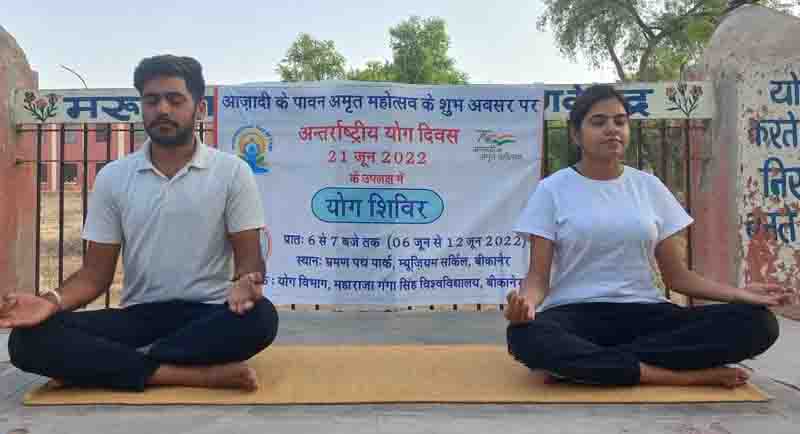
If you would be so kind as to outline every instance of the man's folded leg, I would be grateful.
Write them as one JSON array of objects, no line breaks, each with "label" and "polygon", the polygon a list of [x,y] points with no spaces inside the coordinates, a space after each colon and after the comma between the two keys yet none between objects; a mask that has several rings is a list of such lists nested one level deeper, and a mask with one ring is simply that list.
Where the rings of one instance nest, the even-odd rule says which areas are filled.
[{"label": "man's folded leg", "polygon": [[158,367],[158,363],[138,352],[137,347],[144,346],[155,340],[165,327],[163,322],[150,320],[150,315],[141,315],[148,306],[135,306],[127,309],[106,309],[94,311],[60,312],[36,327],[13,329],[9,339],[9,353],[12,364],[20,369],[78,386],[91,386],[133,390],[143,390],[147,380]]},{"label": "man's folded leg", "polygon": [[194,316],[193,320],[174,332],[155,341],[148,351],[148,357],[158,362],[179,365],[211,365],[245,361],[257,354],[270,345],[276,337],[278,326],[278,315],[274,306],[268,299],[261,299],[248,311],[242,315],[231,312],[227,304],[207,305],[202,314]]},{"label": "man's folded leg", "polygon": [[[233,364],[247,360],[268,346],[275,339],[278,323],[277,313],[272,303],[265,299],[258,302],[245,315],[238,315],[230,311],[226,305],[179,302],[170,302],[135,305],[124,309],[111,309],[60,313],[36,327],[14,329],[9,340],[9,351],[13,364],[23,370],[56,379],[77,386],[89,386],[142,391],[156,376],[158,372],[171,374],[156,379],[155,384],[250,387],[249,372]],[[151,346],[146,354],[137,349],[145,346]]]},{"label": "man's folded leg", "polygon": [[199,387],[228,388],[251,390],[258,388],[258,380],[255,370],[243,362],[259,353],[273,342],[277,333],[278,321],[277,312],[270,301],[263,299],[255,303],[254,307],[242,315],[231,312],[227,304],[203,306],[204,313],[195,317],[192,321],[174,333],[155,342],[148,351],[148,357],[159,362],[159,367],[148,380],[148,384],[159,385],[179,385]]}]

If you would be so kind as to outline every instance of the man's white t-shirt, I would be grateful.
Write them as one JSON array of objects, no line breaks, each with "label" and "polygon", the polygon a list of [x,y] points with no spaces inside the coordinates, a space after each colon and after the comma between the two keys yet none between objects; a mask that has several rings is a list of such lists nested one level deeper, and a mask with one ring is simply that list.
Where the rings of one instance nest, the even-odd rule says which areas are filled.
[{"label": "man's white t-shirt", "polygon": [[550,292],[538,309],[540,311],[565,304],[592,302],[629,302],[652,303],[665,301],[661,291],[656,287],[651,263],[657,243],[687,227],[693,221],[666,186],[657,177],[625,165],[622,175],[612,180],[593,180],[582,175],[572,168],[565,168],[540,181],[513,229],[519,233],[536,235],[553,241],[554,245]]},{"label": "man's white t-shirt", "polygon": [[264,227],[264,212],[257,184],[250,167],[237,156],[210,148],[198,140],[192,160],[171,179],[159,172],[150,159],[150,140],[138,151],[108,164],[98,173],[89,202],[87,217],[83,230],[83,238],[89,241],[122,245],[124,276],[121,305],[126,306],[143,303],[177,300],[210,303],[225,303],[234,269],[232,244],[229,239],[230,234]]}]

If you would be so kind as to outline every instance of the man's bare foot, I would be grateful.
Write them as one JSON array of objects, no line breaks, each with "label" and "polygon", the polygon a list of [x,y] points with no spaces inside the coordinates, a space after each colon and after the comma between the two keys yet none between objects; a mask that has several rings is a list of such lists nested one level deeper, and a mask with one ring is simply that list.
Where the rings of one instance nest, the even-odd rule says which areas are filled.
[{"label": "man's bare foot", "polygon": [[66,386],[66,382],[56,379],[52,378],[46,383],[46,387],[49,388],[54,389],[61,388]]},{"label": "man's bare foot", "polygon": [[258,389],[258,381],[255,370],[243,363],[229,363],[231,364],[208,366],[208,380],[207,387],[214,388],[227,388],[242,389],[252,391]]},{"label": "man's bare foot", "polygon": [[164,385],[198,387],[240,389],[248,391],[255,391],[259,386],[255,370],[242,362],[217,365],[201,366],[171,365],[163,363],[148,380],[148,385]]},{"label": "man's bare foot", "polygon": [[749,378],[749,373],[745,370],[740,368],[720,367],[706,369],[688,370],[677,371],[640,363],[640,383],[645,384],[676,385],[683,386],[701,385],[718,386],[733,388],[746,384]]}]

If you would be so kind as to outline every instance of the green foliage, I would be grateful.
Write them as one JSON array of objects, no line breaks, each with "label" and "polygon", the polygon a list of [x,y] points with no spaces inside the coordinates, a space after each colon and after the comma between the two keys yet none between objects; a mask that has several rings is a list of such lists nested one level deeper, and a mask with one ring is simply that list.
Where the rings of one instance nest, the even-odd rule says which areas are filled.
[{"label": "green foliage", "polygon": [[580,56],[596,68],[613,65],[620,81],[642,80],[647,81],[677,79],[682,66],[690,64],[698,59],[727,5],[723,0],[545,0],[546,10],[537,23],[539,28],[552,30],[561,52],[573,60]]},{"label": "green foliage", "polygon": [[345,72],[345,58],[337,52],[333,41],[319,41],[307,34],[301,34],[288,50],[286,56],[276,68],[283,81],[309,81],[346,78],[357,81],[387,81],[417,84],[466,84],[469,76],[455,67],[455,60],[449,57],[450,39],[447,33],[444,20],[437,18],[422,18],[413,16],[388,30],[393,56],[392,61],[370,61],[362,68],[358,68]]},{"label": "green foliage", "polygon": [[393,81],[394,73],[392,64],[387,61],[383,62],[377,61],[369,61],[363,69],[354,69],[347,73],[347,79],[358,81],[371,81],[380,82]]},{"label": "green foliage", "polygon": [[345,58],[336,50],[334,42],[329,40],[323,41],[315,39],[308,34],[302,32],[289,48],[285,57],[276,68],[283,81],[291,82],[298,81],[315,81],[345,78]]},{"label": "green foliage", "polygon": [[413,16],[390,29],[390,44],[393,54],[392,68],[395,81],[416,84],[461,84],[466,83],[468,78],[466,74],[456,69],[454,60],[447,55],[450,47],[450,39],[447,33],[444,20],[437,18],[431,18],[423,19],[417,16]]}]

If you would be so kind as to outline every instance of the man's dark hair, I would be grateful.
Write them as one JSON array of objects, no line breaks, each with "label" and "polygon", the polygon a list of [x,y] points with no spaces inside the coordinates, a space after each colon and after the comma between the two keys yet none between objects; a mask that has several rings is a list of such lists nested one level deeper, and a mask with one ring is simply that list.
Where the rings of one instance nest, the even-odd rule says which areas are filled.
[{"label": "man's dark hair", "polygon": [[202,73],[202,67],[198,61],[193,58],[180,56],[168,55],[160,55],[143,59],[136,68],[134,74],[134,85],[141,95],[145,83],[150,80],[159,77],[177,77],[183,79],[196,104],[200,102],[205,94],[205,82]]}]

